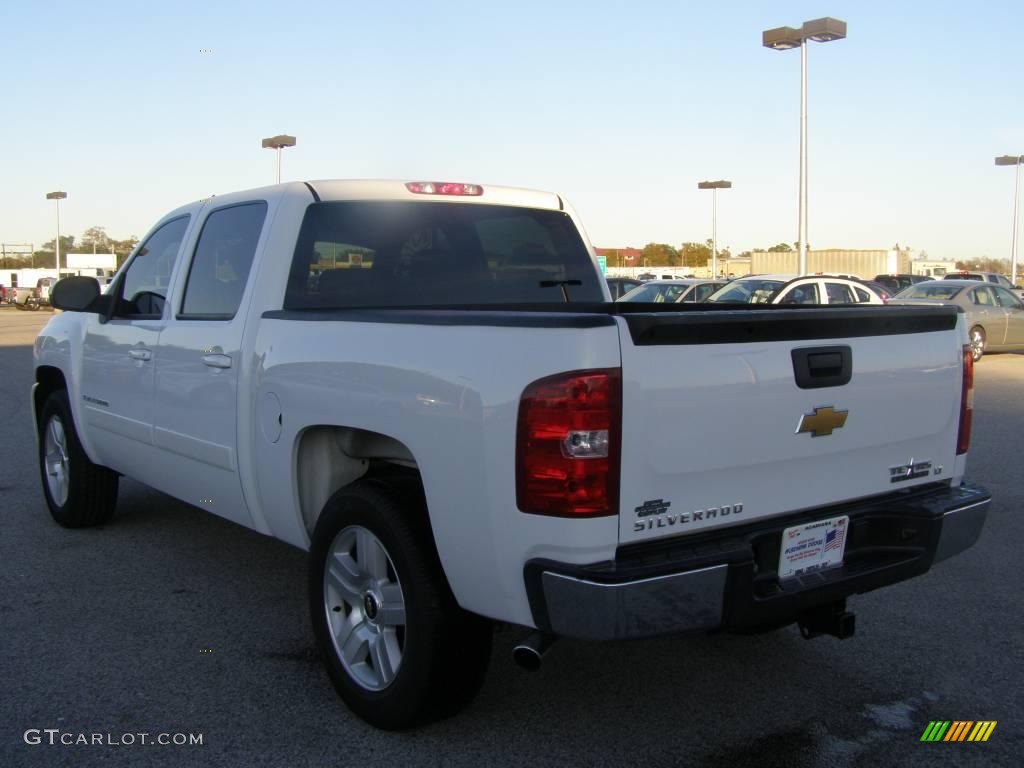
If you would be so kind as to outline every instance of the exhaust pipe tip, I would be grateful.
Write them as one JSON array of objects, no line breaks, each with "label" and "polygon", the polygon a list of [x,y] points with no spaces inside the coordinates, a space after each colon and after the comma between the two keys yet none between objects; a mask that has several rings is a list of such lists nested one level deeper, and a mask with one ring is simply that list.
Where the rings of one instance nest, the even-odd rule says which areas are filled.
[{"label": "exhaust pipe tip", "polygon": [[538,671],[542,665],[543,658],[556,640],[555,636],[538,632],[534,632],[513,648],[512,655],[513,661],[519,666],[525,670],[532,672]]},{"label": "exhaust pipe tip", "polygon": [[528,646],[520,644],[514,647],[512,654],[514,662],[523,669],[532,672],[538,671],[542,665],[542,655],[536,650]]}]

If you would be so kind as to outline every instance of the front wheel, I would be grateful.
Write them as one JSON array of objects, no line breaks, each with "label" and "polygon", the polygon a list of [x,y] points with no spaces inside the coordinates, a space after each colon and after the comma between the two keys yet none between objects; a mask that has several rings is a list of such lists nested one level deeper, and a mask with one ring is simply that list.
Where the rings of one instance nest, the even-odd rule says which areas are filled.
[{"label": "front wheel", "polygon": [[107,521],[115,509],[118,490],[118,475],[110,469],[93,463],[83,449],[76,433],[67,395],[63,389],[49,395],[43,406],[39,421],[39,463],[44,494],[51,515],[59,525],[69,528],[75,528],[99,525]]},{"label": "front wheel", "polygon": [[979,326],[974,326],[969,333],[969,343],[973,362],[977,363],[982,357],[985,350],[986,338],[984,330]]},{"label": "front wheel", "polygon": [[402,496],[380,482],[365,479],[339,491],[327,505],[314,531],[309,562],[309,596],[313,629],[330,678],[340,696],[357,715],[376,727],[393,730],[452,715],[467,705],[481,688],[491,654],[491,622],[460,609],[444,577],[421,501]]}]

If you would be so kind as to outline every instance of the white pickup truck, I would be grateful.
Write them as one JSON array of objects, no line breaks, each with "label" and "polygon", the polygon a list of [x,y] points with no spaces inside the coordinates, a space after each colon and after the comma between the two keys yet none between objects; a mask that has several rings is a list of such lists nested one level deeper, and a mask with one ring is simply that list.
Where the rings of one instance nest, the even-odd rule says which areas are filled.
[{"label": "white pickup truck", "polygon": [[962,314],[954,307],[613,304],[578,218],[557,194],[443,182],[313,181],[239,192],[185,205],[157,222],[102,295],[92,278],[65,278],[53,290],[57,314],[36,339],[33,402],[44,496],[55,521],[69,528],[104,523],[113,513],[121,474],[309,552],[309,597],[313,628],[334,686],[353,710],[377,727],[400,728],[453,713],[468,703],[483,683],[495,620],[529,628],[516,660],[535,667],[555,636],[606,641],[694,630],[753,631],[798,623],[805,636],[853,633],[846,597],[910,578],[975,543],[984,522],[990,494],[963,481],[971,418],[972,366]]}]

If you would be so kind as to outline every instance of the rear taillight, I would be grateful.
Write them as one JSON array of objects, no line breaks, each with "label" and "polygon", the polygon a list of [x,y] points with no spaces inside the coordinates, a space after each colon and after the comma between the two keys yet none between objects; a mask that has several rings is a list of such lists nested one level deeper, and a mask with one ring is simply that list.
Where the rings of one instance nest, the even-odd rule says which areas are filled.
[{"label": "rear taillight", "polygon": [[972,351],[970,345],[964,345],[963,350],[962,387],[957,446],[957,455],[965,454],[969,449],[973,407],[973,387],[974,383]]},{"label": "rear taillight", "polygon": [[564,517],[589,517],[616,514],[618,510],[619,466],[621,431],[621,379],[619,369],[602,369],[565,373],[536,381],[526,388],[520,400],[517,431],[516,464],[517,507],[523,512]]},{"label": "rear taillight", "polygon": [[483,194],[481,185],[449,182],[410,182],[405,184],[408,191],[419,194],[461,196],[479,196]]}]

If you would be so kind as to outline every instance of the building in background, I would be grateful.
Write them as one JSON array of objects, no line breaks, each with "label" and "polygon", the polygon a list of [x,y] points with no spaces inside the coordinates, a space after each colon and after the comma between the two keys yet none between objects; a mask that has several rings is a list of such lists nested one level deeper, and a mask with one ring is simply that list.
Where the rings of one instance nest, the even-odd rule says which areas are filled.
[{"label": "building in background", "polygon": [[[910,248],[895,249],[825,249],[808,251],[807,263],[809,274],[821,273],[851,275],[867,279],[879,274],[909,274],[911,266]],[[774,252],[754,251],[751,256],[751,274],[798,274],[798,256],[796,252]]]},{"label": "building in background", "polygon": [[912,261],[912,270],[911,274],[928,276],[940,279],[948,273],[957,271],[956,262],[952,260],[939,260],[920,259]]}]

